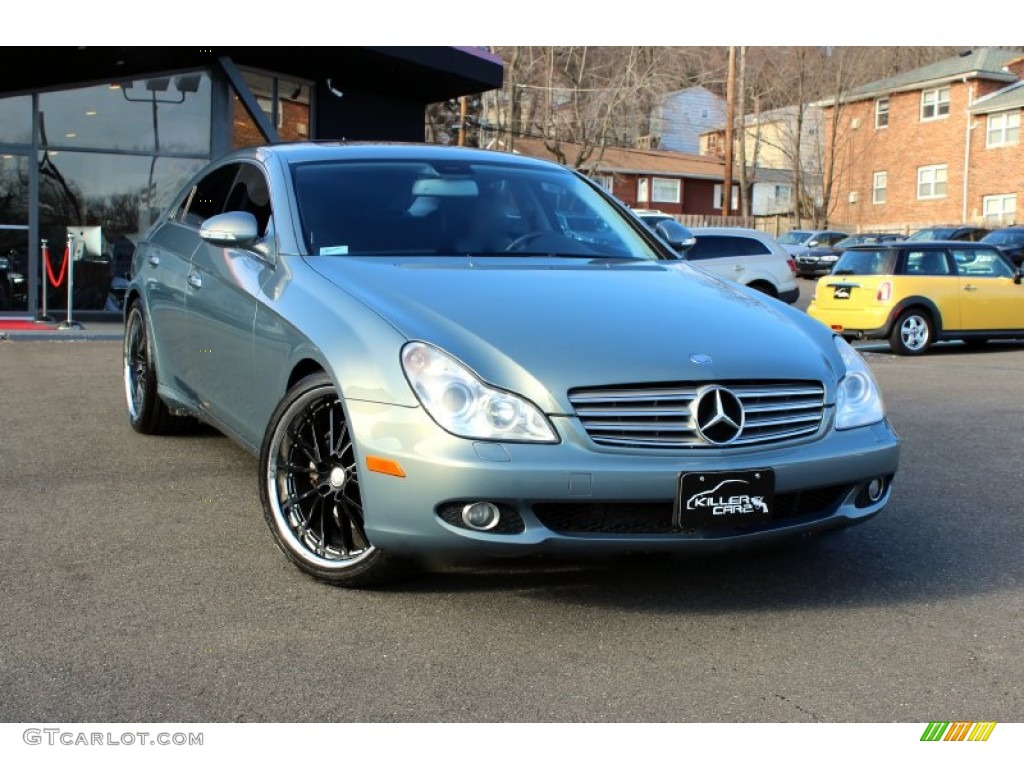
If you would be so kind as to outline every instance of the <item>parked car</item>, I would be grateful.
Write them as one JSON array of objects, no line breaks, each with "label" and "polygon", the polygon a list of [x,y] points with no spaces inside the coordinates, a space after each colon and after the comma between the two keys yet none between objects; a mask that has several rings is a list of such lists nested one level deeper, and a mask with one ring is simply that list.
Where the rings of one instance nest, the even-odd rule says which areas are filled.
[{"label": "parked car", "polygon": [[1014,227],[1010,226],[993,231],[981,238],[979,242],[995,245],[1018,267],[1024,266],[1024,227]]},{"label": "parked car", "polygon": [[684,226],[673,216],[656,210],[644,209],[632,209],[632,213],[643,223],[668,243],[679,254],[685,254],[696,242],[691,231]]},{"label": "parked car", "polygon": [[845,249],[854,245],[887,242],[905,239],[904,235],[893,233],[868,232],[852,235],[836,242],[832,245],[816,246],[795,258],[797,274],[806,277],[811,277],[826,274],[830,271]]},{"label": "parked car", "polygon": [[906,239],[911,241],[948,240],[978,242],[992,230],[986,228],[971,226],[939,226],[922,228],[910,234]]},{"label": "parked car", "polygon": [[819,280],[807,314],[849,339],[884,338],[898,355],[924,354],[936,340],[959,339],[976,346],[995,338],[1024,338],[1024,288],[1021,284],[1021,272],[993,245],[952,241],[904,241],[871,246],[856,246],[846,250],[828,277]]},{"label": "parked car", "polygon": [[[803,312],[690,265],[585,176],[555,163],[484,150],[424,145],[290,143],[235,151],[211,163],[184,187],[137,245],[125,300],[123,375],[129,423],[140,434],[166,434],[205,420],[257,455],[259,495],[270,534],[287,558],[308,575],[334,584],[358,587],[397,578],[419,559],[651,550],[699,551],[772,541],[861,522],[881,511],[889,499],[900,450],[869,367],[849,344]],[[597,245],[564,234],[558,213],[589,210],[614,236]]]},{"label": "parked car", "polygon": [[832,230],[809,230],[795,229],[788,232],[776,241],[793,257],[806,253],[812,248],[820,246],[829,246],[849,236],[847,232]]},{"label": "parked car", "polygon": [[0,310],[25,309],[27,298],[27,280],[21,268],[24,261],[15,249],[11,249],[6,255],[0,256]]},{"label": "parked car", "polygon": [[743,228],[693,228],[689,230],[697,242],[686,251],[685,258],[692,263],[724,278],[758,290],[789,304],[796,302],[800,298],[794,259],[769,235],[759,230]]}]

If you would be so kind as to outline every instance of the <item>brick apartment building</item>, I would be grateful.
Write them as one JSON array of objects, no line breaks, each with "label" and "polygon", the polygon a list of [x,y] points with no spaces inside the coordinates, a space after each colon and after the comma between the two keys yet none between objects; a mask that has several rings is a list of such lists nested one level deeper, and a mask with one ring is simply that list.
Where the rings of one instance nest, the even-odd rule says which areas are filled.
[{"label": "brick apartment building", "polygon": [[[1017,207],[1024,194],[1024,147],[1020,142],[1021,113],[1024,105],[1024,51],[994,48],[982,48],[883,80],[861,86],[839,103],[830,101],[819,104],[825,111],[825,147],[835,138],[834,193],[830,219],[867,229],[910,229],[933,224],[968,223],[994,227],[1019,222]],[[840,109],[833,138],[833,110]]]}]

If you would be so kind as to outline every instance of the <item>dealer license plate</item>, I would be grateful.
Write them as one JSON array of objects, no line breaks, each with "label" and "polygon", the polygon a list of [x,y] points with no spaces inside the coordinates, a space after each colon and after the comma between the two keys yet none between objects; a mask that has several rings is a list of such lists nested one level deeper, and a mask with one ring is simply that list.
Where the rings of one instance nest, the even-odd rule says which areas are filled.
[{"label": "dealer license plate", "polygon": [[677,528],[709,527],[760,524],[772,520],[774,499],[774,472],[770,468],[744,471],[689,472],[681,474],[675,513],[675,523]]}]

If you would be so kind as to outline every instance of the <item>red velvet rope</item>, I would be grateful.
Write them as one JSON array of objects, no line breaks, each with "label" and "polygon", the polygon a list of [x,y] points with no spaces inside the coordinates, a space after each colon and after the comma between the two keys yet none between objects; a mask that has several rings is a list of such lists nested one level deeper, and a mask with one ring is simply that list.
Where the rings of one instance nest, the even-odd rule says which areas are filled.
[{"label": "red velvet rope", "polygon": [[70,255],[70,247],[66,246],[60,272],[59,277],[54,276],[51,265],[48,246],[43,245],[43,253],[47,276],[51,285],[56,288],[62,284],[67,271]]}]

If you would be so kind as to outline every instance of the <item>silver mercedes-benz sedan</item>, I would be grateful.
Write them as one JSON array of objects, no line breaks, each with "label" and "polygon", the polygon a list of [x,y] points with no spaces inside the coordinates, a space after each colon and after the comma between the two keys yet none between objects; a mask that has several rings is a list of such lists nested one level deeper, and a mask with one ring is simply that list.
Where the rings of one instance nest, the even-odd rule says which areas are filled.
[{"label": "silver mercedes-benz sedan", "polygon": [[174,433],[202,419],[258,456],[259,493],[270,533],[288,558],[318,580],[360,587],[393,579],[429,557],[713,549],[798,535],[858,523],[878,513],[888,502],[900,451],[875,381],[861,355],[824,325],[773,298],[689,266],[601,188],[567,167],[502,153],[438,146],[309,143],[245,149],[216,160],[189,183],[138,244],[125,301],[124,381],[130,425],[143,434]]}]

